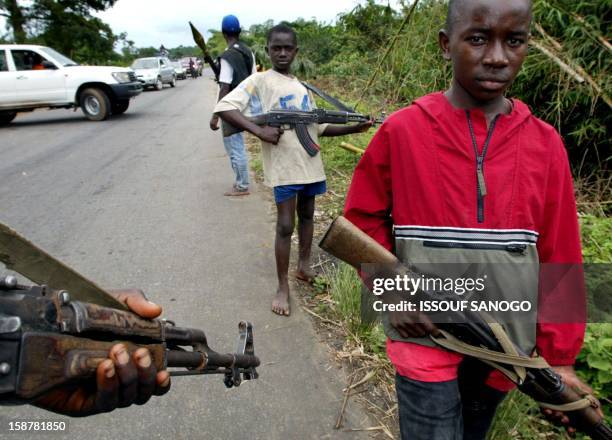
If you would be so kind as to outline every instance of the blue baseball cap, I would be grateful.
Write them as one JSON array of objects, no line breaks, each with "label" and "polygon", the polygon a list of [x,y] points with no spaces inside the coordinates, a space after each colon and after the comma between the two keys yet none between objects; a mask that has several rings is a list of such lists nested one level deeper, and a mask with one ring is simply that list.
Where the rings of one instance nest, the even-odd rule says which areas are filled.
[{"label": "blue baseball cap", "polygon": [[241,31],[240,25],[239,21],[237,17],[233,15],[226,15],[222,20],[222,32],[229,33],[237,33]]}]

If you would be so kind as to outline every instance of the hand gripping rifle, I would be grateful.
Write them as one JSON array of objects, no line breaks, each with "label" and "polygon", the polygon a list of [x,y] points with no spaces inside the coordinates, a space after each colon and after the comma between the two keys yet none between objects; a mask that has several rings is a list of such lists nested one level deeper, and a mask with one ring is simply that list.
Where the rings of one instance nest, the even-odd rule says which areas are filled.
[{"label": "hand gripping rifle", "polygon": [[208,50],[203,36],[195,27],[190,21],[189,23],[193,37],[193,38],[198,47],[203,51],[204,59],[210,66],[214,74],[217,81],[219,80],[220,68],[219,64],[213,60]]},{"label": "hand gripping rifle", "polygon": [[57,286],[65,286],[67,290],[55,290],[44,285],[32,286],[18,285],[16,277],[10,275],[0,278],[0,401],[18,403],[31,401],[53,388],[72,382],[92,379],[99,363],[106,358],[111,347],[121,341],[131,354],[141,346],[149,349],[156,369],[169,369],[171,376],[210,374],[223,374],[226,387],[239,386],[242,380],[257,379],[256,367],[261,364],[254,352],[252,325],[245,321],[240,322],[237,353],[221,354],[209,348],[204,331],[176,326],[172,321],[144,319],[130,312],[109,294],[0,223],[0,259],[7,267],[23,274],[35,282],[40,282],[41,277],[47,278]]},{"label": "hand gripping rifle", "polygon": [[[512,343],[502,339],[494,329],[477,314],[467,316],[458,316],[446,323],[436,323],[447,339],[455,340],[456,346],[467,348],[461,353],[476,356],[480,359],[495,360],[496,367],[503,372],[513,369],[513,365],[526,365],[520,379],[514,378],[519,390],[536,400],[541,406],[564,411],[568,417],[572,426],[596,440],[612,440],[612,430],[595,410],[599,402],[589,396],[584,398],[563,383],[559,375],[555,372],[539,357],[539,362],[534,362],[516,346],[508,347]],[[385,276],[392,277],[406,274],[416,276],[391,253],[341,215],[331,225],[319,245],[323,249],[343,261],[360,271],[362,264],[371,263],[385,266]],[[428,292],[420,292],[415,296],[420,298],[428,297]],[[511,358],[516,364],[503,363]],[[502,354],[509,352],[514,352],[513,356]],[[439,337],[433,340],[440,343]]]}]

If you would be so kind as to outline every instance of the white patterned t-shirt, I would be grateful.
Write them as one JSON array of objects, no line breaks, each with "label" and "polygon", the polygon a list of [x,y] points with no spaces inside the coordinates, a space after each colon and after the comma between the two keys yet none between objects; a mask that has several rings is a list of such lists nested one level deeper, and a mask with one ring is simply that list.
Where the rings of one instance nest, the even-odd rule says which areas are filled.
[{"label": "white patterned t-shirt", "polygon": [[[234,110],[238,110],[247,117],[259,115],[272,110],[288,110],[293,109],[309,111],[316,107],[313,97],[297,78],[281,74],[273,70],[251,75],[241,83],[231,92],[218,102],[214,109],[215,113]],[[326,180],[320,153],[313,157],[309,155],[299,141],[294,129],[284,131],[276,145],[262,141],[262,156],[265,184],[272,187],[281,185],[304,184]],[[328,124],[314,125],[309,125],[308,130],[313,140],[318,144],[318,135],[324,131]]]}]

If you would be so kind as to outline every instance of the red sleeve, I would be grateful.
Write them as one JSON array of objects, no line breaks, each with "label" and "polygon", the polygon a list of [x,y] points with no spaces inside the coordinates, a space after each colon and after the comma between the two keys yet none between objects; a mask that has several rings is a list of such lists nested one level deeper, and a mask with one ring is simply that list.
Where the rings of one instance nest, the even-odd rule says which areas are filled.
[{"label": "red sleeve", "polygon": [[[551,159],[546,188],[546,196],[542,222],[539,229],[538,251],[541,265],[536,346],[539,353],[553,366],[572,365],[582,345],[585,328],[585,310],[586,306],[580,238],[573,184],[566,151],[561,140],[557,134]],[[567,313],[563,310],[573,310]],[[567,276],[568,272],[574,275]],[[570,303],[572,308],[568,309]]]},{"label": "red sleeve", "polygon": [[372,139],[354,172],[346,199],[344,213],[346,218],[389,250],[393,248],[391,211],[392,205],[392,196],[390,170],[390,150],[385,123]]}]

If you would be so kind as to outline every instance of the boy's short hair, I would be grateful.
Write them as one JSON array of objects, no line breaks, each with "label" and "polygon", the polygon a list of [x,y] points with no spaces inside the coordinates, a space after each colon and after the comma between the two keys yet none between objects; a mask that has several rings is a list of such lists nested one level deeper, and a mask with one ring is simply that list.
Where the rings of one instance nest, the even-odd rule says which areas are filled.
[{"label": "boy's short hair", "polygon": [[[445,29],[449,34],[452,32],[452,28],[454,24],[459,18],[459,7],[461,3],[466,0],[449,0],[448,9],[445,24]],[[533,0],[528,0],[531,5]]]},{"label": "boy's short hair", "polygon": [[279,23],[281,24],[276,25],[269,30],[267,34],[267,37],[266,42],[269,43],[270,39],[271,39],[273,34],[278,33],[290,34],[292,36],[293,40],[297,47],[297,35],[293,28],[284,23]]},{"label": "boy's short hair", "polygon": [[453,23],[457,20],[458,11],[457,3],[459,2],[456,0],[449,0],[448,9],[445,24],[445,30],[449,33],[451,32]]}]

